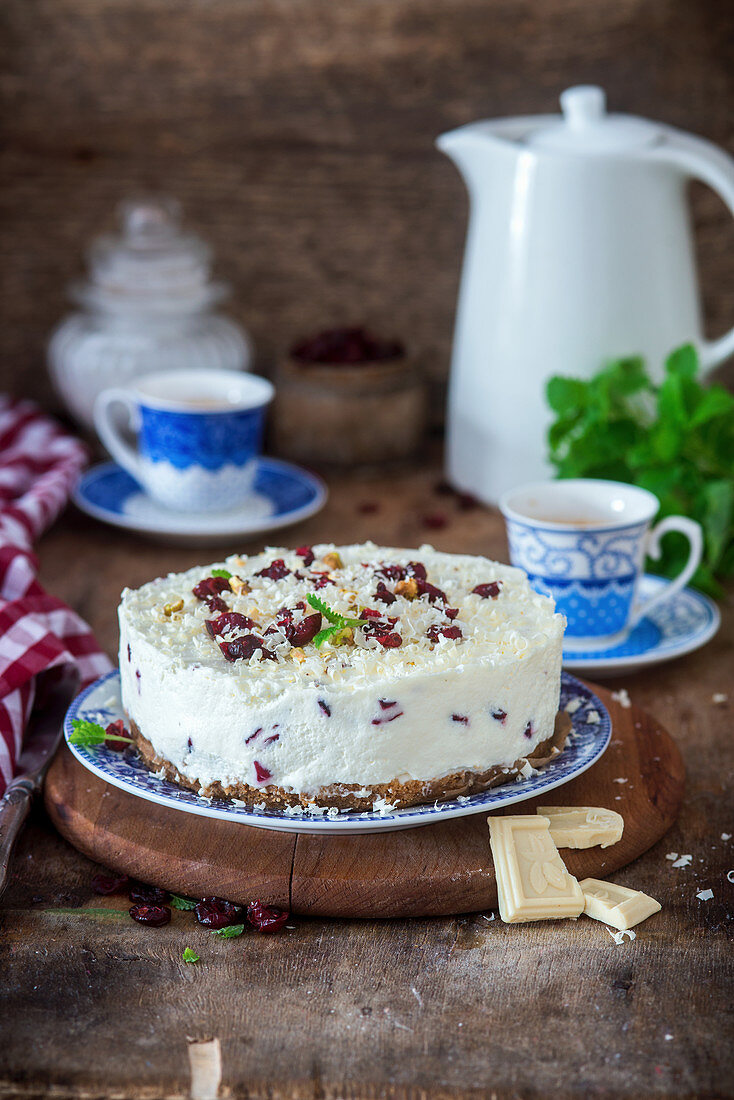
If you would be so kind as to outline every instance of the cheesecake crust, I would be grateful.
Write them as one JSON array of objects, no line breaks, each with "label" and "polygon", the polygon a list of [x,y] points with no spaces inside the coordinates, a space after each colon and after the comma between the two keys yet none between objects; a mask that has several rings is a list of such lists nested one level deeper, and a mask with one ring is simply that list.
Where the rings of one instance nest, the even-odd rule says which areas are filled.
[{"label": "cheesecake crust", "polygon": [[511,766],[494,766],[482,772],[463,770],[436,779],[401,781],[397,779],[385,784],[331,784],[311,793],[301,793],[270,784],[260,787],[239,782],[225,787],[218,781],[204,786],[180,773],[170,761],[158,754],[133,720],[129,720],[129,726],[142,760],[151,771],[164,774],[169,781],[209,798],[243,801],[250,810],[256,804],[273,809],[314,804],[357,812],[372,811],[374,802],[383,799],[402,808],[418,804],[447,801],[462,796],[469,796],[514,780],[528,762],[534,769],[542,768],[562,752],[572,725],[569,717],[563,710],[556,714],[554,733],[538,744],[531,754],[515,761]]}]

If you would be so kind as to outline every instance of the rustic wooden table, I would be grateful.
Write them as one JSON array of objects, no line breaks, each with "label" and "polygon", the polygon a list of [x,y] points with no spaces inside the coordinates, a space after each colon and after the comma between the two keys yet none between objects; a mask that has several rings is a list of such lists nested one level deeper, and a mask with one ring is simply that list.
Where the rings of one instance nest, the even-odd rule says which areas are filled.
[{"label": "rustic wooden table", "polygon": [[[0,1096],[30,1097],[425,1097],[734,1096],[731,933],[734,887],[726,881],[734,860],[734,819],[730,738],[734,620],[729,596],[720,635],[699,653],[616,682],[675,735],[685,759],[689,783],[680,820],[665,839],[614,879],[658,897],[663,912],[618,947],[600,923],[587,921],[505,926],[491,914],[380,922],[297,918],[283,935],[221,940],[198,928],[186,912],[160,931],[135,925],[119,898],[99,899],[89,887],[96,868],[59,838],[39,809],[17,848],[11,884],[0,907]],[[488,509],[462,510],[455,498],[436,494],[437,467],[427,466],[383,476],[332,479],[330,503],[321,514],[284,536],[284,541],[375,541],[400,546],[430,541],[442,549],[506,557],[502,522]],[[87,618],[111,655],[117,650],[116,604],[122,588],[221,554],[153,545],[100,526],[70,510],[39,545],[42,582]],[[674,870],[666,852],[692,853],[691,866]],[[187,944],[200,952],[201,962],[188,966],[180,959]],[[446,524],[429,530],[424,517],[438,514]],[[730,691],[731,703],[717,706],[711,697]],[[709,886],[714,898],[699,902],[696,891]],[[254,543],[229,550],[255,551]]]}]

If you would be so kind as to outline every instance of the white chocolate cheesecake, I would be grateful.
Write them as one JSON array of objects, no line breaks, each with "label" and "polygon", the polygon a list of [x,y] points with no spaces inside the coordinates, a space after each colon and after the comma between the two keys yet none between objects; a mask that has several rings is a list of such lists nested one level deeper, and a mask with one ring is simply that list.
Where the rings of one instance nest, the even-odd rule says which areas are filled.
[{"label": "white chocolate cheesecake", "polygon": [[381,799],[399,806],[477,792],[547,761],[559,748],[553,737],[559,700],[564,620],[550,600],[532,590],[523,571],[479,557],[381,547],[367,544],[341,547],[322,545],[295,550],[275,549],[164,577],[123,593],[119,610],[122,701],[141,752],[149,766],[206,795],[274,806],[323,804],[366,811]]}]

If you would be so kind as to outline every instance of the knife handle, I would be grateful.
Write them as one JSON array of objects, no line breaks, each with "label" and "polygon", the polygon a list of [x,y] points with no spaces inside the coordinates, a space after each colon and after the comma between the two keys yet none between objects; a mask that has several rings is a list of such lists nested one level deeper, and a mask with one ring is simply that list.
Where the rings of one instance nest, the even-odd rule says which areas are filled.
[{"label": "knife handle", "polygon": [[10,782],[0,802],[0,895],[1,897],[7,884],[9,865],[15,842],[28,815],[36,787],[32,781],[24,777],[20,777]]}]

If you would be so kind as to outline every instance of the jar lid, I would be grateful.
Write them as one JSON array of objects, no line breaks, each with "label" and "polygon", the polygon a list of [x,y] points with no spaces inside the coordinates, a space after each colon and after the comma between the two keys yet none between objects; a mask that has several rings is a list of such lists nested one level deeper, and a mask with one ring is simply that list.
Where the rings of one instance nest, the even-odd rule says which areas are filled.
[{"label": "jar lid", "polygon": [[71,288],[73,296],[85,306],[115,312],[139,311],[161,313],[193,311],[208,307],[223,297],[228,289],[223,284],[210,282],[211,249],[198,237],[182,230],[180,205],[173,199],[143,198],[124,201],[119,208],[121,233],[101,236],[93,242],[88,254],[89,281]]},{"label": "jar lid", "polygon": [[639,151],[650,146],[660,138],[661,128],[656,124],[640,117],[607,113],[605,92],[602,88],[590,84],[567,88],[560,96],[562,117],[552,116],[527,135],[525,143],[534,148],[581,154],[609,154]]}]

